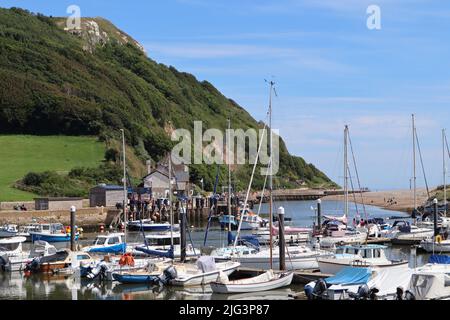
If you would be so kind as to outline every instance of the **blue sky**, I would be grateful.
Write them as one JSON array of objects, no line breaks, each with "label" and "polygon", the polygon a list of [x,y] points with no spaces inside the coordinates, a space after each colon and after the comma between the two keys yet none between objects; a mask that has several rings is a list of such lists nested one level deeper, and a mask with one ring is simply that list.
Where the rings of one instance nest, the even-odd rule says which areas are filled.
[{"label": "blue sky", "polygon": [[[80,5],[82,17],[101,16],[110,20],[141,43],[151,58],[195,75],[200,80],[208,80],[226,95],[245,107],[257,120],[263,119],[266,111],[268,90],[263,80],[274,76],[279,97],[275,100],[274,123],[285,139],[290,152],[301,156],[321,169],[336,181],[342,183],[342,142],[344,124],[349,125],[363,185],[374,189],[407,188],[412,175],[410,119],[412,113],[416,114],[418,131],[428,178],[431,185],[442,183],[441,129],[446,128],[450,113],[450,2],[430,0],[283,0],[273,1],[227,0],[103,1],[45,1],[24,0],[20,1],[0,1],[0,7],[18,6],[49,15],[66,16],[66,8],[72,4]],[[382,30],[368,30],[366,9],[371,3],[381,7]],[[423,185],[423,179],[419,176],[419,184]]]}]

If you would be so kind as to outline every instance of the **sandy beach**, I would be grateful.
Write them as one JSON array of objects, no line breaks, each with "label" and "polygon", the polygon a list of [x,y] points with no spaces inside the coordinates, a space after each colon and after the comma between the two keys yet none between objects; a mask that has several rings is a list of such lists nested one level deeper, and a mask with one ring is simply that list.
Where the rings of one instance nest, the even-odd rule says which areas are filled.
[{"label": "sandy beach", "polygon": [[[350,201],[355,201],[360,204],[364,201],[364,204],[376,206],[389,210],[395,211],[412,212],[414,206],[413,193],[411,190],[394,190],[390,191],[380,191],[363,193],[362,198],[360,194],[350,195]],[[417,202],[418,206],[423,205],[426,201],[428,199],[426,189],[417,189]],[[323,198],[322,200],[344,200],[344,196],[338,195],[340,196],[328,196]]]}]

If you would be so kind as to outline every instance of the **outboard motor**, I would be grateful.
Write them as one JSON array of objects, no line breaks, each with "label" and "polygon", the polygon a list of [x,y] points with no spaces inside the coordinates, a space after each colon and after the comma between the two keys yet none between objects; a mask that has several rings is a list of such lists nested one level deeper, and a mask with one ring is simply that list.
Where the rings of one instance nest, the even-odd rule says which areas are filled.
[{"label": "outboard motor", "polygon": [[403,297],[404,291],[402,287],[398,287],[396,290],[396,300],[403,300]]},{"label": "outboard motor", "polygon": [[40,259],[38,258],[34,258],[31,262],[27,264],[24,271],[29,272],[35,273],[39,271],[40,267]]},{"label": "outboard motor", "polygon": [[159,283],[163,285],[164,285],[168,284],[170,280],[178,278],[177,277],[177,272],[174,266],[171,266],[164,270],[163,275],[159,276]]},{"label": "outboard motor", "polygon": [[411,291],[407,290],[405,294],[404,300],[408,300],[413,301],[411,300],[416,300],[416,297],[415,296]]},{"label": "outboard motor", "polygon": [[108,270],[108,266],[106,262],[105,261],[101,261],[95,268],[93,268],[87,276],[87,278],[92,280],[98,277],[100,277],[100,280],[102,280],[106,277],[106,273]]},{"label": "outboard motor", "polygon": [[308,284],[305,288],[305,293],[309,300],[321,300],[324,293],[326,292],[327,288],[326,282],[322,279],[319,279],[315,284],[313,289],[312,284]]},{"label": "outboard motor", "polygon": [[349,292],[349,297],[355,300],[368,300],[369,298],[370,290],[368,286],[367,285],[363,285],[361,286],[360,286],[357,293]]}]

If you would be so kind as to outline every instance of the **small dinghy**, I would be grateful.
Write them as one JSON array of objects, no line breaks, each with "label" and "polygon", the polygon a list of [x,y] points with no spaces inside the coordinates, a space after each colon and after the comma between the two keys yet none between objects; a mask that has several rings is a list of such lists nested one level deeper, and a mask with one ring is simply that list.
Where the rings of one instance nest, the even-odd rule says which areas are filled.
[{"label": "small dinghy", "polygon": [[293,278],[293,272],[289,272],[274,274],[273,270],[270,270],[260,275],[255,277],[233,281],[229,281],[228,276],[222,272],[219,276],[219,281],[211,283],[211,287],[214,293],[228,294],[233,293],[248,293],[269,291],[285,287],[291,285]]}]

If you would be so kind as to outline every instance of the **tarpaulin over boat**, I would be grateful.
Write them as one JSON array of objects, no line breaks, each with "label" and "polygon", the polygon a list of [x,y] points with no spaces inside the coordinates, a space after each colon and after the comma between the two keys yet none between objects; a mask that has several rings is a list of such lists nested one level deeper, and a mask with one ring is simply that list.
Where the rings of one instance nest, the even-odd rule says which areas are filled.
[{"label": "tarpaulin over boat", "polygon": [[434,264],[450,264],[450,256],[442,255],[432,255],[429,259],[429,263]]},{"label": "tarpaulin over boat", "polygon": [[105,247],[92,248],[88,250],[88,252],[93,253],[108,253],[117,254],[124,253],[126,250],[126,245],[125,243],[121,243],[116,245]]},{"label": "tarpaulin over boat", "polygon": [[371,276],[372,272],[370,268],[346,267],[345,268],[335,275],[335,276],[325,279],[325,282],[330,285],[335,285],[342,284],[351,285],[366,284]]},{"label": "tarpaulin over boat", "polygon": [[370,289],[377,288],[379,291],[377,295],[381,297],[391,295],[395,295],[398,287],[402,287],[404,291],[407,289],[410,282],[413,270],[406,267],[404,268],[392,268],[378,269],[375,273],[375,275],[367,284]]}]

